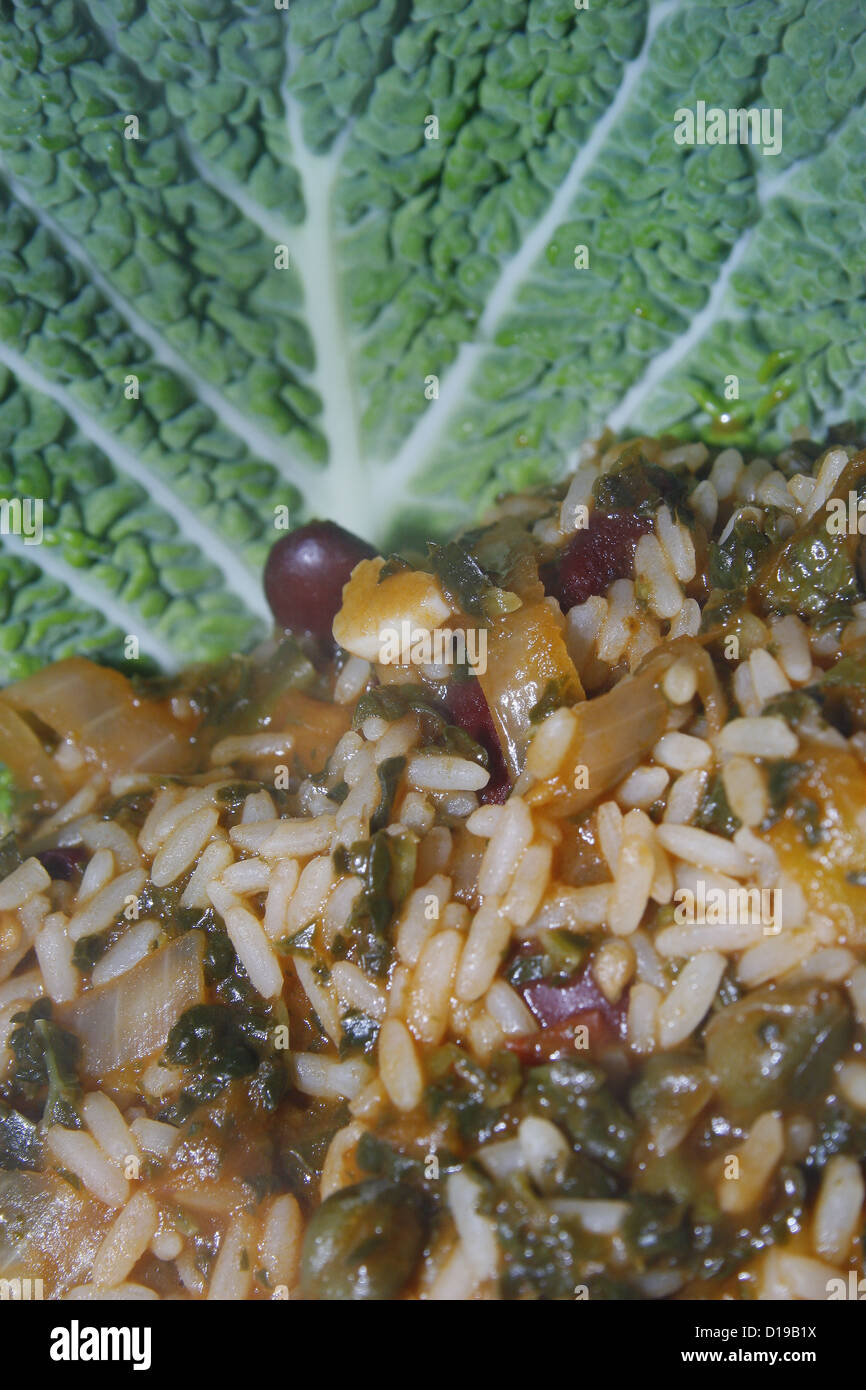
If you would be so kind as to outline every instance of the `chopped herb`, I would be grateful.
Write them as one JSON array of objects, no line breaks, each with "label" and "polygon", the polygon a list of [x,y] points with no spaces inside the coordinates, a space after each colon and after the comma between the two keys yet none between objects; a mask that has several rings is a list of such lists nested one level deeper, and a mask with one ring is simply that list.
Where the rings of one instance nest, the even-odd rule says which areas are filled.
[{"label": "chopped herb", "polygon": [[80,973],[88,973],[102,957],[109,947],[113,934],[110,929],[105,932],[92,934],[79,939],[74,945],[72,953],[72,962]]},{"label": "chopped herb", "polygon": [[768,607],[780,613],[795,613],[802,618],[827,622],[837,615],[846,617],[852,604],[864,597],[856,574],[851,538],[844,534],[835,536],[828,533],[824,514],[820,509],[816,516],[784,545],[762,585],[762,597]]},{"label": "chopped herb", "polygon": [[740,828],[742,823],[732,810],[728,801],[721,774],[716,774],[709,784],[695,815],[694,824],[700,828],[730,838]]},{"label": "chopped herb", "polygon": [[396,574],[413,568],[406,559],[395,553],[391,553],[385,559],[379,573],[377,582],[381,583]]},{"label": "chopped herb", "polygon": [[530,1071],[526,1086],[527,1098],[538,1105],[542,1113],[565,1128],[580,1151],[590,1158],[617,1173],[623,1171],[631,1154],[636,1131],[631,1117],[615,1098],[601,1068],[568,1058],[563,1058]]},{"label": "chopped herb", "polygon": [[571,979],[585,959],[589,944],[588,938],[566,929],[550,929],[541,932],[539,938],[544,950],[515,956],[506,970],[506,977],[515,988],[541,980],[559,984]]},{"label": "chopped herb", "polygon": [[557,1215],[551,1205],[536,1193],[526,1175],[517,1173],[497,1182],[485,1184],[480,1202],[481,1209],[494,1220],[499,1244],[505,1256],[501,1285],[502,1296],[507,1299],[571,1300],[575,1297],[577,1286],[590,1284],[590,1271],[597,1276],[610,1252],[609,1240],[586,1232],[576,1215]]},{"label": "chopped herb", "polygon": [[564,928],[543,930],[540,934],[540,939],[545,948],[546,955],[551,967],[548,973],[565,978],[570,977],[584,961],[589,944],[588,938]]},{"label": "chopped herb", "polygon": [[519,517],[505,516],[486,526],[463,532],[462,540],[489,579],[501,589],[514,592],[521,596],[537,587],[540,544]]},{"label": "chopped herb", "polygon": [[77,1191],[82,1191],[82,1183],[78,1175],[64,1168],[55,1169],[58,1176],[62,1178],[67,1184]]},{"label": "chopped herb", "polygon": [[446,1121],[456,1142],[466,1144],[487,1142],[496,1133],[506,1108],[517,1096],[521,1083],[520,1065],[515,1055],[507,1051],[499,1052],[485,1068],[455,1044],[445,1044],[428,1057],[428,1074],[430,1081],[424,1094],[427,1110],[433,1120]]},{"label": "chopped herb", "polygon": [[593,502],[598,510],[607,512],[626,511],[641,517],[651,517],[663,503],[667,504],[676,519],[684,521],[688,525],[694,525],[694,519],[688,504],[689,483],[676,471],[663,468],[642,457],[630,460],[598,478],[592,488]]},{"label": "chopped herb", "polygon": [[273,1110],[286,1089],[287,1079],[284,1065],[273,1055],[270,1013],[264,1009],[222,1004],[199,1004],[185,1011],[171,1029],[165,1051],[166,1062],[187,1069],[192,1075],[175,1102],[160,1113],[160,1118],[175,1124],[182,1123],[196,1107],[211,1103],[235,1080],[251,1077],[250,1098],[266,1110]]},{"label": "chopped herb", "polygon": [[[417,1185],[424,1185],[434,1201],[440,1198],[443,1189],[438,1184],[429,1184],[425,1172],[425,1161],[404,1154],[387,1142],[365,1130],[358,1142],[355,1152],[355,1162],[362,1171],[379,1176],[384,1176],[396,1182],[413,1182]],[[447,1150],[438,1149],[436,1155],[438,1163],[438,1177],[442,1177],[460,1166],[455,1156]]]},{"label": "chopped herb", "polygon": [[819,703],[816,697],[815,687],[784,692],[768,701],[761,711],[762,716],[777,716],[783,718],[795,727],[804,721],[815,718],[819,710]]},{"label": "chopped herb", "polygon": [[[16,837],[12,832],[5,834],[0,841],[0,880],[4,879],[23,863]],[[0,811],[0,817],[2,817],[2,811]]]},{"label": "chopped herb", "polygon": [[464,541],[452,541],[442,545],[429,544],[428,551],[433,571],[439,579],[446,597],[466,615],[473,617],[484,623],[490,619],[515,609],[521,602],[516,596],[494,585]]},{"label": "chopped herb", "polygon": [[807,844],[813,847],[821,843],[824,838],[824,834],[820,808],[815,800],[807,797],[799,801],[793,811],[793,818],[800,826]]},{"label": "chopped herb", "polygon": [[544,954],[517,954],[506,970],[506,978],[513,987],[518,988],[522,986],[545,978],[549,970],[549,957]]},{"label": "chopped herb", "polygon": [[193,930],[201,930],[205,936],[204,973],[207,984],[218,984],[231,976],[238,966],[238,958],[222,920],[213,908],[200,909],[175,906],[169,917],[163,921],[164,928],[170,936]]},{"label": "chopped herb", "polygon": [[775,817],[780,816],[794,788],[802,775],[803,769],[799,764],[782,759],[768,761],[764,764],[767,777],[767,785],[771,809]]},{"label": "chopped herb", "polygon": [[489,767],[489,756],[487,750],[479,743],[465,730],[461,727],[453,725],[446,725],[442,731],[436,747],[426,749],[425,752],[439,752],[449,754],[474,762],[485,768]]},{"label": "chopped herb", "polygon": [[406,758],[402,756],[395,756],[384,760],[376,768],[381,791],[379,804],[370,822],[370,829],[374,833],[383,829],[389,823],[393,804],[401,777],[406,766]]},{"label": "chopped herb", "polygon": [[577,688],[567,675],[552,678],[548,681],[539,699],[532,707],[529,712],[529,719],[531,724],[539,724],[553,711],[563,706],[571,706],[579,700],[580,694]]},{"label": "chopped herb", "polygon": [[341,848],[335,852],[334,861],[339,872],[357,875],[362,880],[363,888],[354,901],[345,930],[333,944],[334,953],[352,960],[369,973],[380,977],[387,973],[392,951],[390,928],[395,914],[414,882],[416,846],[414,837],[404,833],[392,836],[380,829],[368,840],[356,842],[347,849]]},{"label": "chopped herb", "polygon": [[484,767],[488,767],[488,755],[485,749],[461,727],[450,724],[446,707],[422,686],[408,685],[378,687],[362,695],[357,704],[353,718],[353,727],[359,730],[367,718],[378,717],[392,723],[411,711],[418,717],[426,752],[442,751],[475,761]]},{"label": "chopped herb", "polygon": [[336,804],[340,805],[345,801],[349,794],[349,787],[345,780],[342,780],[326,792],[327,797]]},{"label": "chopped herb", "polygon": [[826,672],[811,691],[820,702],[823,716],[846,737],[866,729],[866,655],[859,653],[845,656]]},{"label": "chopped herb", "polygon": [[340,1019],[341,1035],[339,1045],[339,1053],[342,1058],[360,1053],[365,1054],[371,1053],[378,1037],[379,1025],[376,1020],[360,1011],[354,1009],[348,1011]]},{"label": "chopped herb", "polygon": [[801,796],[793,803],[792,798],[806,771],[801,764],[788,760],[780,759],[765,763],[770,804],[770,811],[763,825],[770,826],[789,809],[791,818],[801,829],[806,843],[813,847],[821,843],[824,837],[821,809],[813,797]]},{"label": "chopped herb", "polygon": [[314,951],[315,934],[318,923],[317,919],[313,919],[301,929],[287,937],[280,940],[278,944],[278,948],[282,954],[291,955],[298,955],[306,957],[313,957]]},{"label": "chopped herb", "polygon": [[623,1238],[630,1255],[639,1268],[660,1264],[685,1264],[693,1244],[693,1233],[687,1206],[666,1194],[639,1194],[632,1199],[622,1232]]},{"label": "chopped herb", "polygon": [[224,807],[229,816],[237,815],[242,809],[247,796],[261,789],[258,783],[240,781],[221,786],[216,793],[217,799]]},{"label": "chopped herb", "polygon": [[349,1122],[350,1116],[345,1102],[323,1101],[311,1101],[307,1099],[303,1107],[297,1106],[290,1101],[281,1109],[278,1119],[277,1144],[278,1166],[282,1179],[297,1198],[308,1205],[318,1198],[318,1188],[326,1155],[335,1134]]},{"label": "chopped herb", "polygon": [[361,695],[356,705],[353,717],[353,729],[359,729],[368,718],[375,717],[383,719],[387,722],[394,722],[410,712],[414,712],[434,721],[443,723],[447,722],[445,711],[432,694],[420,685],[405,684],[377,687]]},{"label": "chopped herb", "polygon": [[319,679],[315,667],[307,655],[300,640],[287,634],[264,662],[254,662],[248,657],[233,657],[205,680],[203,686],[189,692],[197,705],[206,711],[201,733],[223,734],[227,731],[238,734],[252,733],[264,726],[288,688],[312,693]]}]

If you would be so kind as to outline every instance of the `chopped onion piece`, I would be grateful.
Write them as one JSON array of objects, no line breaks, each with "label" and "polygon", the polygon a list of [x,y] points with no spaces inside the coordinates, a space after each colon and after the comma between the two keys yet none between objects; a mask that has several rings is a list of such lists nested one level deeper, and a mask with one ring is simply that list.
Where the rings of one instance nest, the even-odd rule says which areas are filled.
[{"label": "chopped onion piece", "polygon": [[193,751],[189,726],[181,726],[173,717],[168,702],[137,697],[129,681],[118,672],[77,657],[55,663],[7,689],[2,698],[16,710],[28,710],[62,738],[72,738],[91,762],[97,763],[110,775],[135,771],[179,771],[189,765]]},{"label": "chopped onion piece", "polygon": [[82,1068],[86,1076],[95,1079],[148,1057],[166,1044],[171,1028],[185,1010],[204,1000],[203,954],[204,938],[200,931],[192,931],[167,945],[106,985],[91,990],[80,999],[58,1010],[59,1021],[80,1039],[82,1046]]},{"label": "chopped onion piece", "polygon": [[492,621],[487,633],[486,669],[478,675],[512,779],[516,779],[523,767],[529,733],[533,727],[530,716],[533,709],[549,692],[559,691],[568,703],[584,699],[579,675],[566,649],[560,620],[548,601],[529,604]]},{"label": "chopped onion piece", "polygon": [[533,806],[545,806],[550,814],[570,815],[592,804],[604,793],[617,784],[645,759],[664,730],[668,711],[667,703],[659,688],[660,670],[649,668],[637,677],[624,679],[606,694],[581,703],[573,709],[577,730],[557,775],[540,782],[525,793],[526,802]]}]

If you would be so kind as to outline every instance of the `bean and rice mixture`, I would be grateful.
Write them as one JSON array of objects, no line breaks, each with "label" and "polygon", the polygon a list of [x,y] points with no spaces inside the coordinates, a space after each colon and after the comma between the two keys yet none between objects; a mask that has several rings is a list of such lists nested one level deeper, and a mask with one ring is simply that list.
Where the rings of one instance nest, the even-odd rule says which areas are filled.
[{"label": "bean and rice mixture", "polygon": [[[279,633],[256,655],[170,679],[131,679],[77,657],[32,675],[0,696],[0,754],[22,787],[16,821],[0,847],[0,1276],[42,1278],[47,1296],[76,1298],[819,1299],[862,1263],[866,1098],[866,540],[827,525],[831,511],[866,489],[866,454],[844,429],[822,445],[798,438],[774,460],[665,440],[598,441],[563,485],[505,499],[483,525],[422,553],[380,556],[340,529],[318,522],[277,542],[265,578]],[[384,640],[405,631],[456,637],[445,660],[385,657]]]}]

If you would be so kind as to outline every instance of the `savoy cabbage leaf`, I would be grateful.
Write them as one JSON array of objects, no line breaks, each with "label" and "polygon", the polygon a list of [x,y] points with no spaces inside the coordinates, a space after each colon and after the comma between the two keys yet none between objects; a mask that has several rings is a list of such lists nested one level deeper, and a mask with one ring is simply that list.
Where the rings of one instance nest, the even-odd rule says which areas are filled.
[{"label": "savoy cabbage leaf", "polygon": [[[499,492],[562,474],[582,440],[607,425],[774,444],[790,432],[859,414],[866,350],[866,106],[866,12],[859,0],[188,0],[0,0],[0,498],[43,498],[44,540],[38,547],[6,525],[0,540],[0,679],[14,678],[48,658],[75,652],[122,660],[124,635],[138,635],[142,655],[166,666],[250,644],[268,623],[259,575],[278,517],[329,516],[377,541],[412,523],[440,532]],[[749,145],[681,146],[673,139],[675,111],[697,104],[781,109],[784,143],[775,157]],[[722,384],[736,374],[741,398],[728,406]]]}]

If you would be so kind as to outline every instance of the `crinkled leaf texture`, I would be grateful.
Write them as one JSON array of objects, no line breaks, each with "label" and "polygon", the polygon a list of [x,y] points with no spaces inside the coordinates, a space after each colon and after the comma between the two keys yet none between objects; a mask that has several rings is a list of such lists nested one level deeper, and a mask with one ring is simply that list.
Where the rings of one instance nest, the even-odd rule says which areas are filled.
[{"label": "crinkled leaf texture", "polygon": [[[592,0],[585,10],[566,0],[297,0],[282,10],[268,0],[0,0],[0,496],[44,499],[44,544],[0,537],[0,678],[13,678],[48,658],[76,652],[122,661],[124,636],[138,636],[142,655],[166,667],[247,646],[267,628],[259,574],[280,506],[296,520],[325,514],[377,541],[414,527],[440,532],[497,494],[562,474],[581,441],[605,425],[768,442],[859,412],[865,357],[866,10],[860,0]],[[703,100],[712,106],[782,108],[783,150],[774,158],[755,146],[677,146],[673,137],[676,110]],[[740,401],[726,406],[723,382],[739,377]],[[579,245],[588,247],[589,266],[574,266]]]}]

